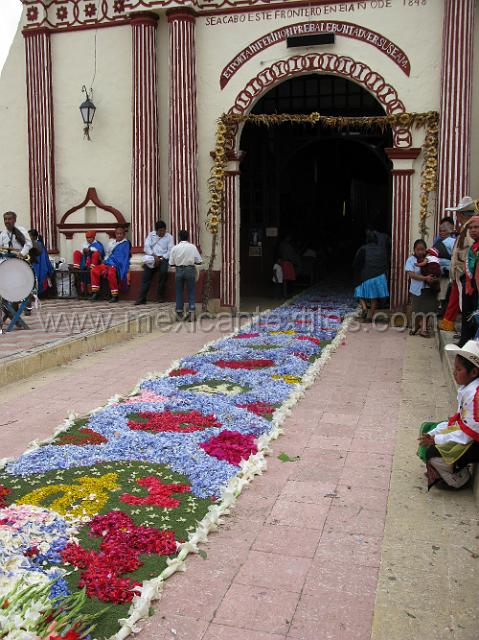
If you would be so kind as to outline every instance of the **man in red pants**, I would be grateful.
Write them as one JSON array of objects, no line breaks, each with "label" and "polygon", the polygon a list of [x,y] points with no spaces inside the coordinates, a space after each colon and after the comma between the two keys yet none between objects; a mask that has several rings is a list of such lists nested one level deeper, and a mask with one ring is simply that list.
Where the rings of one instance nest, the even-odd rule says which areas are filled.
[{"label": "man in red pants", "polygon": [[111,294],[110,302],[118,302],[119,284],[126,279],[129,269],[131,250],[131,245],[126,236],[126,232],[124,226],[118,226],[115,230],[115,240],[110,243],[107,250],[108,255],[102,264],[94,266],[91,271],[91,283],[93,295],[90,299],[94,301],[98,300],[100,285],[100,279],[103,275],[107,277]]}]

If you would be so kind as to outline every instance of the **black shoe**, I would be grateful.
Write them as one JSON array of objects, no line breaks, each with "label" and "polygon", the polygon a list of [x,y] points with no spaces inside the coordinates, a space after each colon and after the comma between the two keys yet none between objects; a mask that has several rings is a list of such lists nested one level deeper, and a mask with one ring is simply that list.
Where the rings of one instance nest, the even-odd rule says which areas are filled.
[{"label": "black shoe", "polygon": [[147,304],[146,300],[145,299],[141,299],[134,302],[135,307],[136,306],[139,305],[143,305]]},{"label": "black shoe", "polygon": [[179,322],[183,321],[184,317],[182,312],[176,312],[175,314],[175,318],[177,322]]},{"label": "black shoe", "polygon": [[91,301],[98,301],[99,297],[99,295],[98,293],[94,293],[94,295],[93,293],[89,299]]},{"label": "black shoe", "polygon": [[165,299],[162,297],[158,297],[157,302],[158,303],[160,304],[165,302]]},{"label": "black shoe", "polygon": [[112,296],[109,301],[109,303],[117,303],[119,301],[118,296]]}]

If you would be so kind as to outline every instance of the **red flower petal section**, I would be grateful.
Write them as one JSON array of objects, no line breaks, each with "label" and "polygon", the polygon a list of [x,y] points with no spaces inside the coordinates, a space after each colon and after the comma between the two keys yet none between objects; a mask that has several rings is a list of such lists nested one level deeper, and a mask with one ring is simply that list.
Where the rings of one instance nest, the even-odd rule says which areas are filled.
[{"label": "red flower petal section", "polygon": [[238,467],[242,459],[246,459],[252,454],[257,453],[257,448],[252,435],[244,435],[236,431],[225,430],[218,435],[211,438],[204,443],[200,443],[200,447],[208,454],[220,460],[224,460]]},{"label": "red flower petal section", "polygon": [[179,432],[188,433],[203,430],[207,428],[218,428],[222,426],[216,419],[214,415],[209,415],[205,416],[196,411],[178,413],[168,412],[159,413],[145,412],[138,414],[142,419],[146,419],[146,422],[142,422],[131,420],[128,423],[129,428],[133,430],[142,430],[156,432]]}]

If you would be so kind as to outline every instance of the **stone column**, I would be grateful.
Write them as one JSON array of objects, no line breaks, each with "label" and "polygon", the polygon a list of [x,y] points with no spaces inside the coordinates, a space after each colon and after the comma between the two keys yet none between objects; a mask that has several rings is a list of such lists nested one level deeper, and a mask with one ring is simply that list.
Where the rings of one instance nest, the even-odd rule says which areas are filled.
[{"label": "stone column", "polygon": [[146,12],[134,14],[131,19],[132,32],[133,84],[132,88],[133,102],[133,146],[132,179],[132,200],[131,223],[133,249],[137,252],[142,250],[145,237],[154,227],[154,222],[160,218],[160,178],[157,82],[157,31],[158,15]]},{"label": "stone column", "polygon": [[32,228],[36,228],[44,238],[48,249],[52,254],[57,252],[56,214],[55,197],[54,140],[53,102],[52,87],[52,65],[50,33],[46,27],[24,31],[26,50],[27,119],[28,123],[29,169],[30,219]]},{"label": "stone column", "polygon": [[474,22],[475,0],[445,0],[444,4],[445,8],[443,30],[442,75],[440,118],[439,161],[438,220],[443,216],[445,207],[455,206],[463,196],[469,194],[470,182],[469,178],[470,156],[473,55]]},{"label": "stone column", "polygon": [[225,187],[223,217],[221,228],[221,251],[220,298],[221,306],[238,309],[239,305],[239,186],[239,163],[236,163],[237,167],[229,170],[225,174]]},{"label": "stone column", "polygon": [[176,240],[179,229],[185,229],[189,231],[191,243],[199,244],[197,154],[197,116],[196,87],[195,12],[187,8],[179,8],[166,11],[169,25],[170,104],[169,149],[169,193],[170,221],[172,233]]},{"label": "stone column", "polygon": [[393,161],[392,178],[392,223],[391,238],[392,242],[391,259],[390,292],[390,308],[395,309],[400,309],[407,303],[408,295],[408,287],[404,269],[405,263],[410,251],[411,219],[412,208],[411,197],[411,178],[414,173],[413,164],[421,150],[417,148],[403,149],[399,148],[386,149],[387,156]]}]

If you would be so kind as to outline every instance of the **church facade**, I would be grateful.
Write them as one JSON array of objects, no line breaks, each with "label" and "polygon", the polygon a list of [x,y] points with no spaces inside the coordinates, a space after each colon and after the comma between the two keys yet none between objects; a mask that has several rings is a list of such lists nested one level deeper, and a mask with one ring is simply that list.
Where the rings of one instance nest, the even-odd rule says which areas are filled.
[{"label": "church facade", "polygon": [[[178,230],[187,228],[207,260],[211,250],[211,236],[205,223],[208,206],[208,186],[218,118],[224,113],[247,114],[270,100],[269,112],[315,112],[342,115],[394,114],[437,111],[439,115],[438,188],[430,203],[428,225],[430,238],[446,207],[456,205],[463,195],[479,196],[479,136],[473,136],[473,123],[479,121],[478,38],[476,0],[373,0],[346,2],[317,0],[25,0],[22,21],[0,79],[0,195],[3,209],[17,211],[22,225],[36,228],[44,235],[50,252],[69,258],[81,242],[85,230],[94,229],[106,238],[118,222],[128,222],[133,251],[133,282],[140,281],[142,241],[158,219],[163,218],[176,239]],[[246,130],[240,126],[228,155],[224,201],[215,264],[215,294],[223,307],[239,308],[240,272],[263,273],[268,281],[273,246],[287,225],[295,227],[295,199],[285,206],[281,194],[285,179],[306,156],[304,135],[289,160],[287,146],[271,138],[269,144],[278,158],[275,181],[268,187],[280,194],[274,202],[255,181],[260,171],[268,171],[271,161],[249,167],[248,183],[244,182]],[[424,130],[396,125],[381,142],[360,139],[365,152],[379,154],[386,172],[382,194],[385,229],[391,236],[391,307],[400,308],[408,297],[403,265],[419,232],[419,200]],[[349,193],[370,193],[367,173],[352,173],[344,190],[339,180],[333,185],[338,198],[329,198],[321,162],[310,180],[320,186],[300,204],[310,217],[329,215],[321,209],[321,196],[340,221],[353,206]],[[97,108],[88,141],[78,107],[85,97],[81,87],[86,88]],[[336,141],[318,141],[316,155],[339,154]],[[250,131],[249,158],[262,153],[259,142]],[[299,176],[291,188],[301,192],[306,182]],[[256,202],[270,213],[253,212]],[[247,199],[251,210],[247,217],[242,211]],[[360,144],[355,139],[352,131],[347,144]],[[312,226],[309,233],[320,233],[321,226]]]}]

